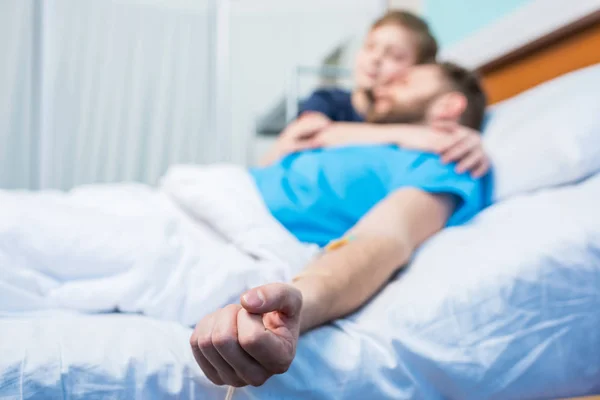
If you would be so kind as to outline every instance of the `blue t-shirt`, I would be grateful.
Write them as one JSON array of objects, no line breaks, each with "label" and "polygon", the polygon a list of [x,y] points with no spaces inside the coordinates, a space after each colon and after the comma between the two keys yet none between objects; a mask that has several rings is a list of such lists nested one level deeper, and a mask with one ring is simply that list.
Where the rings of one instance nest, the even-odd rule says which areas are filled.
[{"label": "blue t-shirt", "polygon": [[355,110],[352,104],[352,94],[345,90],[333,88],[321,89],[316,91],[300,105],[299,114],[308,111],[314,111],[322,113],[328,116],[332,121],[341,122],[364,122],[364,118]]},{"label": "blue t-shirt", "polygon": [[267,206],[275,218],[302,242],[313,243],[323,246],[329,242],[342,236],[376,204],[397,189],[408,187],[418,188],[428,192],[453,194],[460,200],[456,209],[448,222],[449,226],[463,223],[483,208],[483,192],[480,181],[467,174],[457,174],[454,170],[454,165],[444,165],[436,155],[398,148],[392,145],[375,145],[319,149],[292,154],[275,164],[264,168],[257,168],[250,171]]}]

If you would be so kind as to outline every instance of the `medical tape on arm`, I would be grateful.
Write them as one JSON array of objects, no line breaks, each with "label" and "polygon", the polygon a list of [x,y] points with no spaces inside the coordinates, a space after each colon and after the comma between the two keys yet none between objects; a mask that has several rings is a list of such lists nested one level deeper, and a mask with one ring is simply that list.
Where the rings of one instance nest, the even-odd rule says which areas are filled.
[{"label": "medical tape on arm", "polygon": [[[355,236],[351,234],[348,234],[338,239],[333,240],[326,245],[323,250],[324,253],[329,253],[339,249],[345,246],[355,239]],[[324,276],[329,276],[329,273],[318,269],[308,269],[303,271],[296,275],[291,281],[294,282],[305,277]]]}]

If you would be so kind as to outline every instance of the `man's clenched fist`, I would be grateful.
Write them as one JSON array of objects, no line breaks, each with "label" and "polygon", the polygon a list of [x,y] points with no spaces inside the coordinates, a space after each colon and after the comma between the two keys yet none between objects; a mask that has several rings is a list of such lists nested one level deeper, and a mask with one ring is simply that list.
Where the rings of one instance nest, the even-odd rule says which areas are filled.
[{"label": "man's clenched fist", "polygon": [[238,387],[249,385],[260,386],[271,376],[286,372],[294,359],[299,333],[299,321],[302,304],[302,296],[299,290],[289,284],[275,283],[252,289],[242,296],[240,305],[231,304],[207,316],[198,323],[190,340],[195,359],[207,377],[217,385],[227,385]]}]

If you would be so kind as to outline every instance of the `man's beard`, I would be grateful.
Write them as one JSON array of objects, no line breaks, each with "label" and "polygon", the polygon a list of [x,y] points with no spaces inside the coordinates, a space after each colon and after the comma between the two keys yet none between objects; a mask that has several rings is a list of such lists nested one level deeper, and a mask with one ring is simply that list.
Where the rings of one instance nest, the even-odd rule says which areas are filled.
[{"label": "man's beard", "polygon": [[426,118],[426,112],[433,98],[426,99],[414,104],[394,104],[388,109],[384,111],[377,110],[376,103],[374,96],[368,97],[371,100],[365,120],[370,123],[387,124],[392,124],[396,123],[403,124],[415,124],[424,122]]}]

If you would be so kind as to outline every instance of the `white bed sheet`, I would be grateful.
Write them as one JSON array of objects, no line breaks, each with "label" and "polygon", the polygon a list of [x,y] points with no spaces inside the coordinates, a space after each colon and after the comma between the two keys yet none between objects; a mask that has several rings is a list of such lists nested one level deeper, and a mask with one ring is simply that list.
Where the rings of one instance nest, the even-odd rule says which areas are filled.
[{"label": "white bed sheet", "polygon": [[0,399],[168,399],[172,398],[195,399],[211,398],[200,394],[204,385],[208,387],[208,382],[200,373],[189,350],[190,329],[173,322],[152,319],[141,315],[111,314],[87,315],[66,311],[44,311],[30,317],[5,318],[0,320],[1,341],[0,346]]},{"label": "white bed sheet", "polygon": [[[350,317],[311,332],[302,338],[296,358],[288,373],[273,378],[260,388],[238,389],[233,399],[524,399],[555,398],[600,392],[600,208],[600,175],[574,186],[556,189],[511,199],[487,209],[468,225],[446,230],[429,241],[420,251],[411,267],[384,289],[371,303]],[[188,348],[189,329],[139,316],[111,315],[73,317],[65,314],[46,319],[0,318],[0,398],[223,399],[225,391],[209,384],[195,365]]]}]

